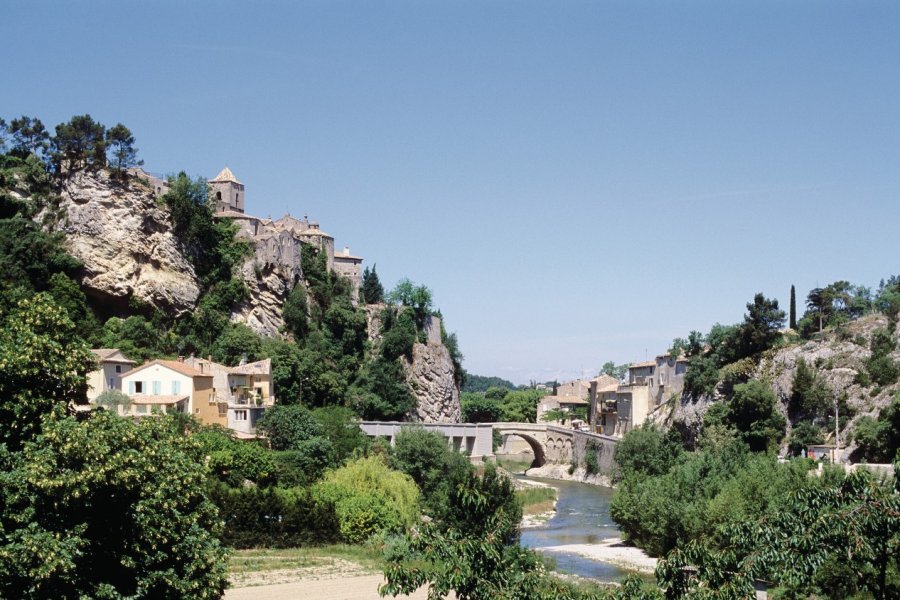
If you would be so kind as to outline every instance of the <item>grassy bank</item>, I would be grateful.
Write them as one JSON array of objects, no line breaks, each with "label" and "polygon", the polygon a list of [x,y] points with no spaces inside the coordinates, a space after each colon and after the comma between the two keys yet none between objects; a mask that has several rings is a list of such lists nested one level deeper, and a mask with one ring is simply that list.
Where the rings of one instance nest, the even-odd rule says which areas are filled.
[{"label": "grassy bank", "polygon": [[300,548],[235,550],[229,561],[229,575],[238,578],[249,574],[270,571],[301,570],[328,568],[341,563],[355,563],[365,570],[377,573],[384,565],[379,551],[369,546],[338,544],[315,547]]},{"label": "grassy bank", "polygon": [[523,510],[523,515],[531,515],[545,513],[553,510],[557,495],[557,489],[550,487],[532,487],[516,491],[516,495],[522,504]]}]

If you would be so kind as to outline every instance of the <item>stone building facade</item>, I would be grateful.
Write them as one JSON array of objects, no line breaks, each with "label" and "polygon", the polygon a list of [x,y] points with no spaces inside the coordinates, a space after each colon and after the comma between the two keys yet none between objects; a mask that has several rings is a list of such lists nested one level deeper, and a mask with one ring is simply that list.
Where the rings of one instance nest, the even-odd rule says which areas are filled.
[{"label": "stone building facade", "polygon": [[225,167],[214,179],[209,180],[211,193],[216,202],[215,217],[232,219],[238,226],[238,237],[250,241],[254,247],[253,267],[261,271],[276,270],[288,281],[296,282],[302,278],[301,249],[303,244],[311,245],[325,253],[327,268],[347,277],[353,286],[352,300],[356,303],[361,285],[363,257],[351,255],[347,246],[342,254],[335,255],[334,237],[321,230],[319,223],[304,216],[301,220],[288,214],[277,220],[255,217],[245,212],[245,187],[236,178],[229,168]]},{"label": "stone building facade", "polygon": [[245,189],[244,184],[238,181],[230,169],[226,165],[214,179],[209,180],[211,197],[216,201],[216,212],[227,211],[233,211],[239,213],[244,213],[245,198],[244,197]]}]

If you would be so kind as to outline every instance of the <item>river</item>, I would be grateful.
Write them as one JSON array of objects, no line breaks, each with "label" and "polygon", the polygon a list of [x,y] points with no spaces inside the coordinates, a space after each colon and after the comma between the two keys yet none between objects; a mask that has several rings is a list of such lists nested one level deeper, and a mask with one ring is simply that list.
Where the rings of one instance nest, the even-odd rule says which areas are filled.
[{"label": "river", "polygon": [[550,547],[573,544],[595,544],[607,538],[620,537],[621,533],[609,515],[609,505],[614,491],[609,488],[567,481],[541,479],[518,476],[523,479],[542,482],[558,489],[558,500],[555,515],[541,526],[523,529],[521,535],[521,545],[544,552],[556,561],[557,570],[605,582],[617,582],[629,572],[614,565],[567,553],[551,552],[542,549]]}]

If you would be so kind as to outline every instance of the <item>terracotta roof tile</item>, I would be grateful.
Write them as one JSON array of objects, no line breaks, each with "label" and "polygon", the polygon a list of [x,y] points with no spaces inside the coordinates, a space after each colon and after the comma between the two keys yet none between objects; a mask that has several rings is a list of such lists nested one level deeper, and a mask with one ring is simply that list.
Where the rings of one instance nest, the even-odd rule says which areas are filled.
[{"label": "terracotta roof tile", "polygon": [[127,375],[130,376],[137,372],[155,365],[160,365],[180,373],[189,377],[212,377],[212,374],[208,373],[204,373],[187,365],[183,362],[171,360],[163,360],[159,359],[144,364],[128,372]]}]

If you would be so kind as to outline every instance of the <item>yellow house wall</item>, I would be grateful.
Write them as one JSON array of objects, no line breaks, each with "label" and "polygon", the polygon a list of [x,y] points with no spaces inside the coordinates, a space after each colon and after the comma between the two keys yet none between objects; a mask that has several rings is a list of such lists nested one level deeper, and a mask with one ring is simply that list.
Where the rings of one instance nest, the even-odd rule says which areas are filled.
[{"label": "yellow house wall", "polygon": [[191,414],[205,424],[209,425],[218,424],[224,427],[227,425],[227,411],[220,415],[218,405],[215,400],[215,396],[213,384],[213,378],[211,377],[194,377],[194,388],[191,398],[192,409]]}]

